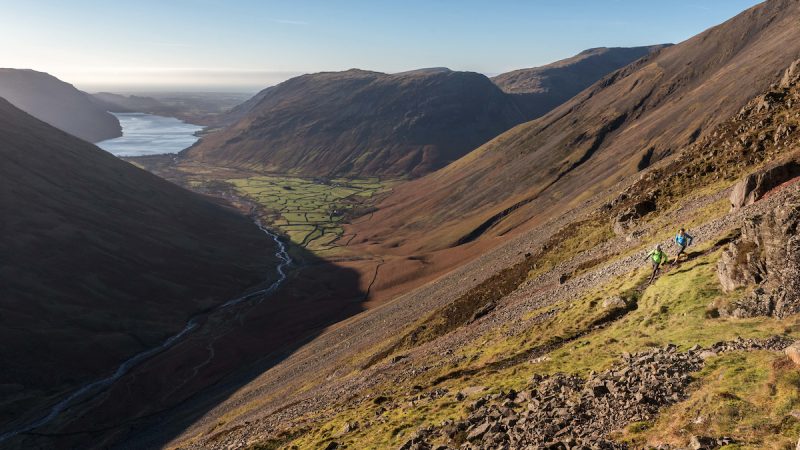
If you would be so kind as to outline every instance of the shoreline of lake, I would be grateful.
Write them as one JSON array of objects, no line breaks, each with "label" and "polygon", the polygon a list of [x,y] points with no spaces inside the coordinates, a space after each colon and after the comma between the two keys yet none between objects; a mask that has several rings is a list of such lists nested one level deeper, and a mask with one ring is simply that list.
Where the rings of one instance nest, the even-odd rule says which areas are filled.
[{"label": "shoreline of lake", "polygon": [[123,136],[99,142],[97,146],[119,157],[126,157],[147,156],[165,154],[175,154],[189,147],[199,140],[199,134],[205,127],[184,122],[179,119],[143,113],[113,113],[118,119],[122,127]]}]

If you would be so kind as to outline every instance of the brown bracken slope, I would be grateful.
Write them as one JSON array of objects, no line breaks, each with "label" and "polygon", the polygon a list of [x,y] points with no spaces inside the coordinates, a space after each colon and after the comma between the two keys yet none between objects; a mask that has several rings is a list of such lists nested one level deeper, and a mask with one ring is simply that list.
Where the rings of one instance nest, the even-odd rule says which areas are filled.
[{"label": "brown bracken slope", "polygon": [[747,10],[736,17],[675,46],[665,48],[615,72],[540,119],[515,127],[440,171],[398,187],[370,219],[352,227],[357,236],[353,242],[369,245],[380,244],[393,253],[410,254],[466,244],[490,236],[497,236],[528,227],[574,207],[617,182],[629,179],[642,169],[700,137],[714,125],[737,112],[747,100],[765,90],[783,68],[800,55],[800,0],[772,0]]},{"label": "brown bracken slope", "polygon": [[87,141],[96,142],[121,136],[121,127],[117,118],[95,103],[89,95],[62,81],[46,73],[29,70],[0,68],[0,96],[27,113],[64,131]]},{"label": "brown bracken slope", "polygon": [[524,69],[495,77],[492,82],[481,74],[440,69],[426,69],[396,74],[390,74],[353,70],[300,76],[262,91],[221,118],[219,122],[230,125],[224,130],[206,138],[184,155],[194,160],[267,171],[318,176],[344,175],[398,177],[417,177],[444,166],[515,125],[541,116],[604,76],[662,46],[631,48],[591,49],[571,58],[538,68]]},{"label": "brown bracken slope", "polygon": [[43,123],[0,98],[0,250],[0,404],[0,428],[6,429],[10,420],[31,420],[30,414],[39,414],[46,403],[62,397],[67,390],[110,371],[124,359],[156,345],[182,328],[190,316],[224,302],[274,275],[274,244],[247,217],[130,165],[88,143]]},{"label": "brown bracken slope", "polygon": [[505,92],[514,95],[517,102],[530,120],[540,117],[571,98],[608,74],[670,44],[635,47],[603,47],[588,49],[572,57],[542,66],[511,71],[493,77],[492,81]]}]

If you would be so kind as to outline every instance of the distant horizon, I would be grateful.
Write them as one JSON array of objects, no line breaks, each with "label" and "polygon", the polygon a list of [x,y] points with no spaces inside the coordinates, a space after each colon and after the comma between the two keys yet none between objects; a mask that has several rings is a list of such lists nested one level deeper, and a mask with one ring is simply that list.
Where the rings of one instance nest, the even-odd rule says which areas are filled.
[{"label": "distant horizon", "polygon": [[565,0],[560,2],[501,0],[490,5],[474,0],[429,2],[414,0],[400,4],[355,0],[334,3],[317,0],[306,0],[289,3],[249,0],[176,0],[169,2],[146,0],[133,3],[110,4],[87,0],[66,3],[53,0],[33,0],[4,6],[0,21],[5,37],[0,43],[1,65],[47,72],[88,92],[230,92],[253,93],[301,74],[357,68],[392,73],[437,66],[489,75],[544,65],[595,47],[631,47],[681,42],[761,2],[754,0],[681,0],[662,2]]},{"label": "distant horizon", "polygon": [[[54,73],[27,67],[9,68],[19,70],[32,70],[47,73],[68,83],[85,92],[93,94],[104,92],[125,95],[166,94],[171,93],[223,93],[255,94],[266,88],[279,84],[289,79],[307,74],[353,70],[360,70],[391,74],[395,74],[419,70],[441,68],[456,71],[462,71],[443,66],[430,66],[394,71],[383,71],[358,67],[336,70],[321,70],[313,72],[286,72],[250,71],[249,74],[259,74],[268,79],[272,78],[271,84],[235,85],[228,86],[219,84],[197,85],[178,83],[170,85],[130,84],[86,84],[74,83]],[[614,47],[602,46],[590,47],[580,51],[537,66],[520,67],[514,70],[543,66],[576,56],[584,51],[600,48],[623,48],[642,47],[662,45],[673,45],[675,44],[666,42],[641,46],[623,47]],[[472,72],[479,73],[489,78],[499,75],[505,72],[493,72],[485,73],[466,70],[466,72]],[[175,72],[191,72],[191,69],[175,69]],[[197,69],[198,73],[214,71],[209,69]],[[165,74],[171,69],[164,69]]]}]

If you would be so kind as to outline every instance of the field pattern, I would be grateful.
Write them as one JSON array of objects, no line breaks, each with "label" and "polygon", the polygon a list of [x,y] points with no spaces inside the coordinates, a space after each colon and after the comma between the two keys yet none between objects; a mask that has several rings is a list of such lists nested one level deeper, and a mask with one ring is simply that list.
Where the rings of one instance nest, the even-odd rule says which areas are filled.
[{"label": "field pattern", "polygon": [[342,222],[365,211],[373,197],[377,194],[388,190],[388,183],[382,182],[377,178],[345,179],[328,179],[269,176],[257,176],[248,178],[227,180],[239,193],[258,203],[271,213],[270,221],[272,226],[279,229],[295,243],[313,252],[330,252],[339,246],[336,242],[343,234]]}]

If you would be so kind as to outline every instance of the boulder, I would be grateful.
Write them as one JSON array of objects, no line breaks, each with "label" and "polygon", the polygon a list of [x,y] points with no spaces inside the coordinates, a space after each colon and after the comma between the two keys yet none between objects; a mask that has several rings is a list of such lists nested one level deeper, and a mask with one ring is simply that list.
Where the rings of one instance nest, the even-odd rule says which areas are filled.
[{"label": "boulder", "polygon": [[357,422],[349,422],[344,425],[340,431],[339,436],[341,436],[352,432],[358,429],[359,427],[359,422],[355,421]]},{"label": "boulder", "polygon": [[784,351],[787,356],[796,366],[800,367],[800,341],[798,341],[786,348]]},{"label": "boulder", "polygon": [[747,175],[734,186],[730,195],[730,200],[732,211],[754,203],[764,196],[767,192],[784,183],[800,175],[800,165],[795,161],[790,161]]},{"label": "boulder", "polygon": [[627,304],[623,298],[619,296],[613,296],[603,300],[602,307],[605,309],[623,309],[627,307]]},{"label": "boulder", "polygon": [[467,440],[472,441],[479,439],[490,430],[491,424],[487,421],[477,426],[470,431],[467,437]]}]

